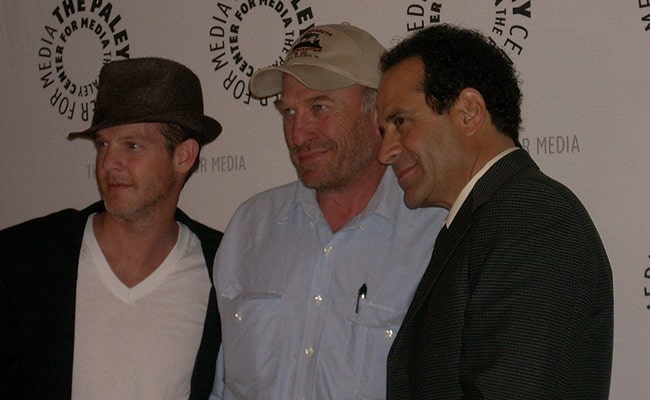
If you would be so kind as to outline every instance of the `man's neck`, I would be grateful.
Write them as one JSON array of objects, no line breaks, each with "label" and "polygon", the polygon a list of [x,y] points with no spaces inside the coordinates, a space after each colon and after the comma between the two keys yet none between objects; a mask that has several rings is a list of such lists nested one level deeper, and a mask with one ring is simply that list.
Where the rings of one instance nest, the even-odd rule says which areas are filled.
[{"label": "man's neck", "polygon": [[341,189],[335,190],[319,190],[316,195],[319,206],[332,231],[336,232],[342,228],[351,220],[362,212],[367,206],[377,189],[380,183],[386,167],[380,166],[371,169],[354,180]]},{"label": "man's neck", "polygon": [[178,237],[178,225],[174,219],[173,214],[163,216],[159,215],[144,221],[140,219],[136,221],[117,218],[105,212],[94,217],[93,224],[93,229],[98,243],[108,263],[115,274],[126,286],[132,287],[143,281],[164,261],[175,245]]}]

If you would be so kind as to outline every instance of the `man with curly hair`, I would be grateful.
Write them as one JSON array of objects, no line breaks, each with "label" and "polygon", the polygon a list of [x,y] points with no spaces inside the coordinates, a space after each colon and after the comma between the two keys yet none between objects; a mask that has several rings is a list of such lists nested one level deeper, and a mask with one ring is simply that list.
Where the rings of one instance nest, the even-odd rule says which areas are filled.
[{"label": "man with curly hair", "polygon": [[569,189],[542,173],[526,151],[519,146],[521,92],[513,63],[502,50],[479,32],[446,25],[436,25],[420,31],[382,56],[383,75],[378,94],[378,115],[383,142],[378,156],[383,163],[391,165],[404,192],[405,203],[411,208],[439,206],[449,209],[449,215],[435,243],[432,258],[411,303],[388,357],[387,399],[607,399],[609,391],[612,358],[613,298],[611,269],[604,247],[586,209]]}]

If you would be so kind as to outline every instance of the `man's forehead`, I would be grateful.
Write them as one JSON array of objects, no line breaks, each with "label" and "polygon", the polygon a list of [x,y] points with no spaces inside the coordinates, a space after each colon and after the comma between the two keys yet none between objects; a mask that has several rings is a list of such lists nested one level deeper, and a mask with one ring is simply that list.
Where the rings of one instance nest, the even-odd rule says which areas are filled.
[{"label": "man's forehead", "polygon": [[329,90],[319,90],[308,87],[293,77],[291,77],[283,82],[282,90],[279,96],[279,101],[288,100],[297,97],[304,99],[332,99],[342,97],[356,96],[363,92],[364,88],[363,86],[357,84],[341,88]]},{"label": "man's forehead", "polygon": [[118,125],[101,129],[96,132],[96,138],[103,138],[120,136],[141,136],[152,135],[157,133],[161,135],[161,127],[162,123],[154,122],[141,122],[137,123]]}]

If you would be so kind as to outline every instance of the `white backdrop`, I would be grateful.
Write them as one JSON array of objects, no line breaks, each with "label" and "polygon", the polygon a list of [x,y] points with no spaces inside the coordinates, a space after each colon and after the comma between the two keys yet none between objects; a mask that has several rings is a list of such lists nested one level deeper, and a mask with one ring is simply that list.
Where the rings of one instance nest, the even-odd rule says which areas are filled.
[{"label": "white backdrop", "polygon": [[88,141],[66,141],[66,133],[90,126],[98,71],[105,60],[144,56],[160,56],[180,61],[195,71],[202,81],[206,112],[221,122],[225,132],[203,150],[202,169],[186,185],[180,206],[192,216],[223,231],[234,209],[253,193],[295,179],[282,138],[280,120],[270,102],[251,99],[245,85],[252,70],[280,61],[300,30],[314,24],[348,21],[369,31],[389,48],[410,31],[433,23],[450,22],[482,30],[507,51],[520,70],[524,94],[524,145],[545,172],[570,186],[584,202],[601,233],[614,270],[615,296],[615,347],[611,399],[650,399],[650,228],[650,163],[648,158],[650,117],[647,103],[650,98],[650,0],[491,0],[222,0],[173,1],[169,0],[3,0],[0,5],[0,133],[3,144],[0,148],[0,228],[67,207],[80,208],[98,199],[93,173],[94,150]]}]

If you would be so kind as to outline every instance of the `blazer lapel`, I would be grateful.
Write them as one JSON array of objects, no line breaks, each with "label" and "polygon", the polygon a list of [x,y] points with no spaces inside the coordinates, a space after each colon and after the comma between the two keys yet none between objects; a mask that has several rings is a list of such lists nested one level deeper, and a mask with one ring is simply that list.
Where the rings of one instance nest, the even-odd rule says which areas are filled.
[{"label": "blazer lapel", "polygon": [[416,317],[429,295],[463,235],[465,230],[454,223],[451,230],[444,225],[437,237],[430,262],[418,286],[393,344],[389,352],[387,363],[388,370],[387,383],[387,399],[404,399],[411,398],[409,379],[407,371],[411,354],[412,336],[416,333],[414,326],[417,321]]},{"label": "blazer lapel", "polygon": [[459,243],[471,225],[471,201],[466,201],[461,208],[455,218],[449,229],[444,224],[436,239],[433,252],[428,266],[420,282],[404,320],[405,323],[415,317],[436,283],[441,273],[446,266]]},{"label": "blazer lapel", "polygon": [[491,197],[493,193],[515,175],[526,169],[532,172],[539,170],[526,151],[520,149],[505,156],[487,171],[478,181],[461,207],[451,224],[450,228],[443,226],[436,240],[431,260],[419,285],[404,320],[405,323],[414,317],[422,306],[459,243],[471,226],[473,213]]}]

